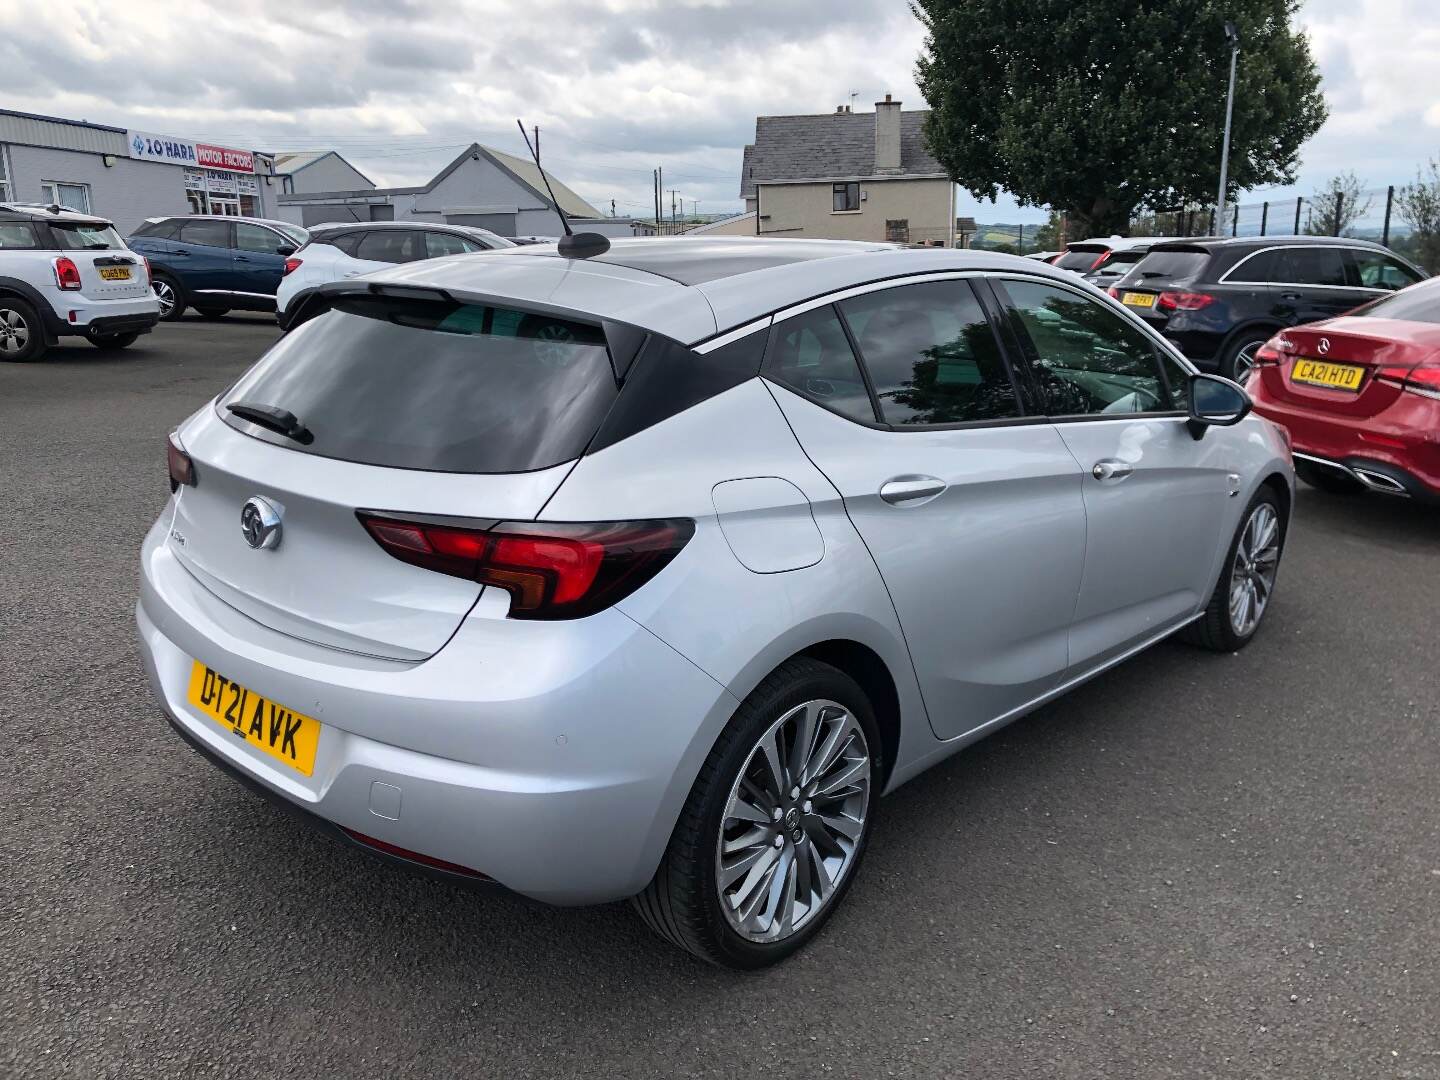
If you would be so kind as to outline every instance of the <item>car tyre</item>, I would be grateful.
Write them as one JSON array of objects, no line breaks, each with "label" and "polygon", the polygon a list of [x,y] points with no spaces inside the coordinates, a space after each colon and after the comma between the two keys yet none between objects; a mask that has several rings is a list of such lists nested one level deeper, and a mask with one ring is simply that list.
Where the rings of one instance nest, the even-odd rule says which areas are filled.
[{"label": "car tyre", "polygon": [[[702,765],[653,880],[632,902],[640,917],[660,936],[716,966],[755,970],[778,962],[804,946],[833,914],[856,877],[873,825],[881,781],[880,742],[872,705],[856,682],[840,670],[808,657],[787,660],[742,702]],[[777,762],[783,776],[776,778],[770,763]]]},{"label": "car tyre", "polygon": [[1309,485],[1325,492],[1340,495],[1353,495],[1364,491],[1364,486],[1358,480],[1338,470],[1296,461],[1295,466],[1296,476]]},{"label": "car tyre", "polygon": [[25,301],[12,296],[0,296],[0,361],[23,362],[38,360],[46,350],[44,327],[34,307]]},{"label": "car tyre", "polygon": [[1273,332],[1266,330],[1250,330],[1244,332],[1230,342],[1226,349],[1220,368],[1220,374],[1243,386],[1254,363],[1254,353],[1273,336]]},{"label": "car tyre", "polygon": [[1261,488],[1247,508],[1228,549],[1219,580],[1202,616],[1185,629],[1183,636],[1193,644],[1216,652],[1236,652],[1254,639],[1272,598],[1288,525],[1279,497],[1268,485]]},{"label": "car tyre", "polygon": [[99,349],[108,351],[124,349],[133,344],[141,336],[136,332],[92,336],[88,339],[92,345]]},{"label": "car tyre", "polygon": [[186,307],[183,290],[175,280],[163,274],[156,274],[152,280],[152,290],[160,304],[159,320],[169,322],[178,321],[184,314]]}]

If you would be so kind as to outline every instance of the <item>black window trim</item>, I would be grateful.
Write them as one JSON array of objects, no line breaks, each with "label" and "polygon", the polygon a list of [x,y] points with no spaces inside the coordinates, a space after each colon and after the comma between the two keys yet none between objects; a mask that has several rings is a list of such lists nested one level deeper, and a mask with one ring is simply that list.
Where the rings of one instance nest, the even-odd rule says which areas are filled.
[{"label": "black window trim", "polygon": [[[1029,376],[1038,389],[1038,381],[1034,379],[1034,366],[1039,364],[1039,357],[1028,334],[1022,331],[1018,308],[1004,287],[1004,280],[1018,280],[1030,283],[1046,284],[1103,307],[1138,329],[1149,343],[1160,383],[1173,400],[1168,374],[1158,355],[1157,335],[1137,317],[1122,309],[1117,313],[1101,300],[1067,283],[1038,275],[998,274],[991,276],[989,281],[1013,328],[1025,360]],[[1128,421],[1139,419],[1188,419],[1188,410],[1177,408],[1118,414],[1089,413],[1049,415],[1046,398],[1041,393],[1036,402],[1045,406],[1044,420],[1053,424],[1062,424]],[[1187,360],[1180,365],[1182,370],[1194,374]],[[1164,350],[1173,357],[1175,353],[1168,348]]]},{"label": "black window trim", "polygon": [[[861,212],[861,185],[859,181],[838,181],[832,183],[832,214],[848,214]],[[852,186],[855,190],[854,207],[847,206],[843,209],[834,209],[834,197],[838,194],[843,195],[846,203],[850,203],[849,190]]]},{"label": "black window trim", "polygon": [[[1358,291],[1382,295],[1390,295],[1397,291],[1357,285],[1330,285],[1298,282],[1278,281],[1259,282],[1230,278],[1233,274],[1249,260],[1262,253],[1300,249],[1309,250],[1333,250],[1339,253],[1348,273],[1352,265],[1350,257],[1356,252],[1389,255],[1416,272],[1421,272],[1406,260],[1388,249],[1378,252],[1373,249],[1353,244],[1300,243],[1296,244],[1277,244],[1260,247],[1246,254],[1217,279],[1216,284],[1261,285],[1291,288],[1352,291]],[[1426,280],[1422,272],[1421,280]]]}]

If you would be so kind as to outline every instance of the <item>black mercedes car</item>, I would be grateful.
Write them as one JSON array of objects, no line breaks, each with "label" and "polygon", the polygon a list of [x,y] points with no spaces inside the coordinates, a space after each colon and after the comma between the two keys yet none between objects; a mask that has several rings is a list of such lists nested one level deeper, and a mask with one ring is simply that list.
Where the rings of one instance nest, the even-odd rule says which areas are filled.
[{"label": "black mercedes car", "polygon": [[1378,244],[1356,239],[1315,236],[1274,236],[1221,239],[1177,240],[1158,243],[1107,291],[1171,339],[1198,366],[1243,382],[1257,349],[1280,329],[1333,317],[1426,277],[1422,270]]}]

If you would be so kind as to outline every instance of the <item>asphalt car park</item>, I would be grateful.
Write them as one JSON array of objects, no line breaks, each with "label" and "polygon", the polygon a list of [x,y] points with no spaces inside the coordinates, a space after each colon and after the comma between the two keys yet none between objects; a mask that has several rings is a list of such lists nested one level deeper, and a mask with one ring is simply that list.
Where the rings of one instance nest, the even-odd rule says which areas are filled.
[{"label": "asphalt car park", "polygon": [[1440,1076],[1440,834],[1435,815],[1437,696],[1433,613],[1440,602],[1440,513],[1391,498],[1342,498],[1302,486],[1274,605],[1255,643],[1235,657],[1166,642],[921,776],[881,803],[866,871],[821,937],[787,964],[752,977],[711,969],[657,943],[622,906],[557,911],[413,876],[336,846],[224,777],[180,743],[153,705],[133,640],[136,549],[167,495],[163,439],[176,422],[227,385],[279,334],[270,316],[165,324],[121,355],[62,345],[42,363],[0,367],[0,460],[5,478],[0,758],[6,765],[0,844],[8,870],[0,905],[0,1076],[681,1075],[1071,1077],[1261,1076]]}]

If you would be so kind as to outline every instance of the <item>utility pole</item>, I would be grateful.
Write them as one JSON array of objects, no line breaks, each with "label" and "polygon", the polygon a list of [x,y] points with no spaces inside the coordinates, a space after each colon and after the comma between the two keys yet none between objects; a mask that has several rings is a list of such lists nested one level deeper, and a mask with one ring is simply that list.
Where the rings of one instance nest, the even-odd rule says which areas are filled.
[{"label": "utility pole", "polygon": [[617,216],[616,211],[616,201],[613,197],[610,201],[611,213],[611,217],[613,218]]},{"label": "utility pole", "polygon": [[1222,155],[1220,167],[1220,176],[1215,219],[1217,223],[1223,222],[1227,194],[1228,164],[1238,56],[1240,45],[1240,37],[1235,22],[1227,21],[1224,26],[1226,38],[1231,50],[1228,87],[1222,145]]},{"label": "utility pole", "polygon": [[657,174],[656,215],[657,228],[656,231],[658,236],[660,230],[659,225],[663,219],[663,167],[657,167]]},{"label": "utility pole", "polygon": [[671,189],[671,219],[672,223],[678,221],[676,206],[676,196],[677,192],[673,189]]}]

